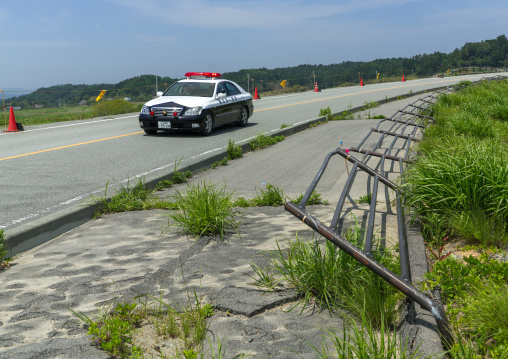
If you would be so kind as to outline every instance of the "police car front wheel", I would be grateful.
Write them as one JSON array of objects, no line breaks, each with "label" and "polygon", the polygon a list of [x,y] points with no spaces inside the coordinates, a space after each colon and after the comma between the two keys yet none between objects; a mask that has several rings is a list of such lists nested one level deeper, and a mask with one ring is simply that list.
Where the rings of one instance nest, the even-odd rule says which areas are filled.
[{"label": "police car front wheel", "polygon": [[211,134],[213,128],[214,122],[213,117],[211,113],[207,113],[204,120],[203,125],[200,131],[201,134],[205,136],[207,136]]}]

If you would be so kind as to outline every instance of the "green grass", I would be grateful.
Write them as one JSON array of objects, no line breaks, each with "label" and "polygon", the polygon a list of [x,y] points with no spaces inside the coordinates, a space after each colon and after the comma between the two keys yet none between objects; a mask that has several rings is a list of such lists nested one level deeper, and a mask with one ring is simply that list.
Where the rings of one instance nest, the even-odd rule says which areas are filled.
[{"label": "green grass", "polygon": [[257,195],[250,202],[255,206],[272,206],[274,207],[283,205],[286,201],[287,198],[283,191],[281,187],[275,186],[267,182],[265,191],[264,189],[256,190]]},{"label": "green grass", "polygon": [[[424,138],[417,149],[418,153],[417,161],[404,173],[403,194],[406,204],[413,207],[420,217],[424,237],[434,256],[435,262],[423,285],[424,289],[440,288],[445,301],[447,314],[458,339],[448,356],[452,358],[508,358],[508,263],[490,258],[503,252],[498,248],[507,248],[508,239],[508,81],[488,81],[473,87],[469,82],[458,84],[459,92],[442,96],[433,108],[434,124],[426,130]],[[481,255],[455,259],[453,253],[448,256],[443,252],[444,244],[460,239],[479,247],[473,247]]]},{"label": "green grass", "polygon": [[436,123],[426,131],[425,137],[418,149],[420,155],[414,165],[405,172],[404,196],[408,205],[414,206],[421,217],[423,223],[429,222],[428,217],[435,213],[443,219],[440,224],[441,232],[453,238],[463,238],[473,243],[501,246],[508,244],[508,160],[507,152],[508,120],[504,119],[504,108],[508,112],[508,83],[504,81],[495,81],[477,86],[470,86],[455,94],[442,96],[434,108]]},{"label": "green grass", "polygon": [[242,146],[236,145],[234,141],[229,139],[227,148],[228,158],[229,160],[233,160],[239,158],[243,156],[243,151],[241,147]]},{"label": "green grass", "polygon": [[[395,324],[398,316],[398,302],[401,296],[394,288],[360,264],[350,256],[328,241],[323,244],[319,240],[303,241],[296,235],[294,240],[283,242],[277,241],[277,250],[271,253],[271,264],[267,268],[252,267],[255,273],[255,285],[271,290],[279,281],[286,281],[303,295],[305,302],[314,297],[321,306],[334,312],[342,307],[359,318],[363,317],[376,328],[380,328],[385,323]],[[373,252],[374,259],[396,272],[399,262],[390,254],[379,250]],[[357,226],[346,232],[346,237],[351,243],[360,247],[363,240],[363,233]]]},{"label": "green grass", "polygon": [[[213,307],[209,304],[202,304],[201,298],[194,293],[185,307],[175,308],[160,298],[149,296],[142,296],[131,302],[121,302],[115,299],[108,304],[98,308],[94,314],[89,316],[80,311],[71,310],[74,315],[86,324],[88,328],[87,333],[94,345],[100,348],[110,355],[115,358],[144,358],[144,349],[135,342],[135,332],[143,330],[143,326],[152,324],[158,336],[167,339],[179,339],[175,342],[176,348],[176,354],[178,358],[196,358],[208,331],[207,318],[213,315]],[[144,303],[140,298],[145,298]]]},{"label": "green grass", "polygon": [[233,192],[227,191],[225,184],[221,188],[217,188],[213,185],[204,181],[193,184],[188,184],[185,193],[178,191],[171,198],[178,210],[168,216],[175,222],[168,222],[167,228],[175,226],[185,233],[190,234],[198,238],[204,235],[220,235],[221,241],[228,230],[236,230],[240,223],[241,211],[236,207],[233,198]]},{"label": "green grass", "polygon": [[350,318],[344,318],[344,325],[342,334],[338,334],[333,330],[325,330],[323,337],[321,349],[313,348],[316,353],[316,358],[350,358],[367,359],[371,358],[386,359],[410,359],[423,357],[417,350],[412,354],[408,354],[408,343],[400,343],[396,331],[390,331],[390,325],[381,320],[381,326],[375,329],[370,322],[363,316],[362,316],[360,325]]},{"label": "green grass", "polygon": [[261,149],[275,144],[285,139],[285,136],[283,135],[271,137],[272,136],[267,136],[263,134],[258,134],[254,140],[250,141],[251,148],[253,151]]},{"label": "green grass", "polygon": [[13,259],[11,257],[7,257],[7,256],[9,252],[5,243],[5,236],[4,229],[0,229],[0,271],[1,271],[10,267],[10,263],[11,263]]},{"label": "green grass", "polygon": [[[315,191],[313,191],[306,205],[316,205],[323,204],[328,205],[329,203],[328,201],[321,198],[321,194],[320,194]],[[304,196],[302,193],[301,195],[293,199],[290,199],[292,203],[298,204],[301,202]]]},{"label": "green grass", "polygon": [[433,289],[439,287],[447,306],[447,314],[452,324],[456,329],[460,340],[453,349],[454,353],[451,357],[492,358],[508,357],[508,263],[495,260],[490,258],[496,251],[478,249],[484,252],[478,257],[471,256],[458,260],[451,256],[435,263],[432,271],[426,275],[426,280],[423,284],[423,289]]},{"label": "green grass", "polygon": [[372,199],[372,194],[368,193],[370,194],[363,195],[365,196],[360,196],[359,200],[358,198],[358,203],[361,203],[370,204]]},{"label": "green grass", "polygon": [[121,184],[115,195],[108,199],[107,194],[109,185],[109,181],[106,185],[103,196],[92,196],[92,202],[98,207],[94,217],[98,217],[104,214],[138,210],[157,209],[167,209],[176,208],[173,203],[160,199],[154,194],[154,190],[149,190],[146,186],[143,178],[139,178],[131,187],[130,181],[125,185]]}]

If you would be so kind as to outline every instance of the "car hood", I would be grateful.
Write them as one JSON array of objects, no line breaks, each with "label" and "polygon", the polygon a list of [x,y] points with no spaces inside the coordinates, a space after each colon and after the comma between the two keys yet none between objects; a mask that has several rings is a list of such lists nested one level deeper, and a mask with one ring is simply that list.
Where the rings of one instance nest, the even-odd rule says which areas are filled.
[{"label": "car hood", "polygon": [[145,106],[152,107],[156,106],[165,107],[177,107],[175,106],[184,107],[205,107],[205,105],[213,101],[213,98],[209,97],[196,97],[174,96],[162,96],[152,100],[146,103]]}]

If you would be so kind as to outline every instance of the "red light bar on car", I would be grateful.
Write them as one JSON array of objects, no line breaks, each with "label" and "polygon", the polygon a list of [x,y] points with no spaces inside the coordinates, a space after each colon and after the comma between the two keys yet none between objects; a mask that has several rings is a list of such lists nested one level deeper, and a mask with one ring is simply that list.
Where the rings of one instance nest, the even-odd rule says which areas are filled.
[{"label": "red light bar on car", "polygon": [[217,77],[221,77],[221,75],[220,73],[202,72],[188,72],[185,74],[185,78],[186,76],[189,80],[192,76],[207,77],[215,78]]}]

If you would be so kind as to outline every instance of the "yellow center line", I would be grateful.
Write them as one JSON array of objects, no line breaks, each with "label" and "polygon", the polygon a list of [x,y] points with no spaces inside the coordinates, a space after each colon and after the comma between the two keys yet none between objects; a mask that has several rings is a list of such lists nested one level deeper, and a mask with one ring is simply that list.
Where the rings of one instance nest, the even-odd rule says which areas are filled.
[{"label": "yellow center line", "polygon": [[9,157],[1,158],[0,157],[0,161],[18,158],[41,153],[53,151],[63,149],[79,146],[108,140],[125,137],[127,136],[134,135],[142,133],[144,133],[144,131],[139,131],[141,132],[138,132],[127,134],[116,136],[100,139],[74,144],[59,147],[28,153]]},{"label": "yellow center line", "polygon": [[[257,112],[275,109],[316,102],[357,95],[367,93],[383,91],[393,89],[398,89],[406,87],[410,87],[416,85],[423,85],[434,84],[442,81],[433,81],[433,82],[413,84],[408,84],[403,86],[399,86],[366,91],[349,94],[342,95],[320,99],[291,104],[258,110],[253,111]],[[0,161],[18,158],[41,153],[74,147],[92,143],[104,141],[139,134],[145,132],[143,131],[122,135],[111,137],[85,142],[69,145],[54,148],[33,152],[4,158],[0,158]]]}]

